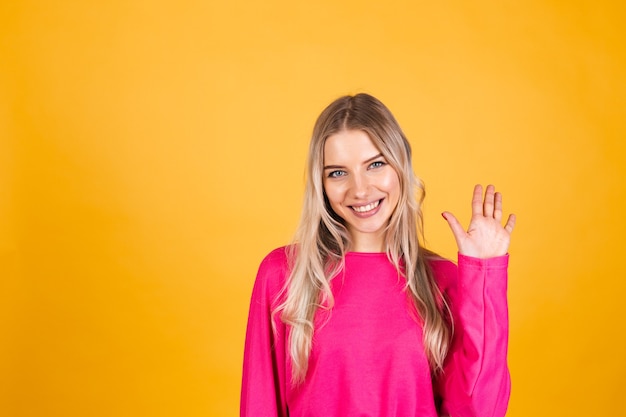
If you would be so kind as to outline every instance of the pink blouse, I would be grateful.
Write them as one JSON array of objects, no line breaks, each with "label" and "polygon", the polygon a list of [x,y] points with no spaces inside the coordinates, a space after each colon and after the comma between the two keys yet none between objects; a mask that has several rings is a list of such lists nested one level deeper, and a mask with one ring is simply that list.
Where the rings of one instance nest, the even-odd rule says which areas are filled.
[{"label": "pink blouse", "polygon": [[288,327],[275,316],[276,333],[272,332],[271,313],[277,302],[277,297],[284,284],[288,270],[285,248],[279,248],[270,253],[261,263],[252,294],[244,354],[241,406],[241,417],[295,417],[396,417],[450,415],[456,417],[501,417],[505,415],[510,393],[510,378],[507,365],[508,315],[506,295],[508,256],[480,260],[458,254],[458,266],[447,260],[436,260],[431,263],[438,284],[450,303],[454,320],[454,337],[441,376],[432,378],[424,351],[421,326],[405,289],[405,283],[384,253],[347,253],[345,259],[345,268],[330,282],[336,305],[330,311],[318,310],[307,376],[302,384],[295,386],[290,383],[291,368],[287,349]]}]

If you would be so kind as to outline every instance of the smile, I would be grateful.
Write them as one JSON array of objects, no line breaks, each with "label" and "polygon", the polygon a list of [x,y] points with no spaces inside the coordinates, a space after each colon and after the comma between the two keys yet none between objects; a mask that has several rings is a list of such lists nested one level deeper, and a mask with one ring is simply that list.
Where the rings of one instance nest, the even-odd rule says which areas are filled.
[{"label": "smile", "polygon": [[371,211],[377,208],[382,200],[376,200],[378,201],[361,206],[351,206],[352,210],[356,211],[355,212],[363,214]]}]

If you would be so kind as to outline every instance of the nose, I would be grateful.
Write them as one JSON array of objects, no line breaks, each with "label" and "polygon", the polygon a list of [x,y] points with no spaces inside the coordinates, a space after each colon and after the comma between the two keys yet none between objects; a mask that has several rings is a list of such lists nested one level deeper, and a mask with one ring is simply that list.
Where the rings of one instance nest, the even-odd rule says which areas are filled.
[{"label": "nose", "polygon": [[355,198],[360,199],[364,199],[368,194],[370,185],[369,181],[365,175],[359,174],[355,174],[352,178],[352,192]]}]

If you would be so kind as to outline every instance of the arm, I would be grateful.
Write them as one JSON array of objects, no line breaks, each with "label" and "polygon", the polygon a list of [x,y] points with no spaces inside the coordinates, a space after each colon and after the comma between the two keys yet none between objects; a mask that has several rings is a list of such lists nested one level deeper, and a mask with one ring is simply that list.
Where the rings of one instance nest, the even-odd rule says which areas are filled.
[{"label": "arm", "polygon": [[286,273],[284,258],[284,249],[278,249],[265,258],[259,269],[252,293],[247,328],[244,352],[242,386],[240,405],[240,417],[254,416],[265,417],[282,417],[287,416],[285,392],[285,360],[284,339],[286,335],[284,324],[275,318],[276,333],[272,328],[272,311],[275,301],[274,299],[279,292]]},{"label": "arm", "polygon": [[508,332],[508,313],[506,296],[508,256],[485,259],[472,258],[459,254],[457,279],[452,282],[447,294],[454,319],[454,333],[451,349],[446,359],[443,372],[437,380],[437,391],[442,400],[441,413],[446,416],[461,417],[501,417],[505,415],[510,394],[510,378],[507,362]]},{"label": "arm", "polygon": [[474,189],[472,201],[472,215],[468,229],[464,230],[456,218],[450,212],[444,212],[443,216],[449,224],[459,249],[458,276],[449,289],[448,294],[455,326],[451,349],[444,365],[444,373],[436,383],[442,400],[442,411],[456,417],[501,417],[505,415],[510,393],[510,377],[506,361],[508,345],[508,313],[506,297],[509,240],[517,219],[512,213],[502,227],[502,197],[492,185],[487,186],[484,198],[482,186],[478,185]]}]

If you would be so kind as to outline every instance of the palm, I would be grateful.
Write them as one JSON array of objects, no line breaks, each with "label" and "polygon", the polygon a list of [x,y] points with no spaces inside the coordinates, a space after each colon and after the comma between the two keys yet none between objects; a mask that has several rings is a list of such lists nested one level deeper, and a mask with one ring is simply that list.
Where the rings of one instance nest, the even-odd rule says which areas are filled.
[{"label": "palm", "polygon": [[488,258],[505,255],[509,247],[511,234],[515,224],[515,215],[509,215],[506,224],[502,226],[502,195],[496,192],[493,185],[488,185],[483,200],[483,190],[481,185],[475,185],[472,201],[472,216],[466,232],[453,214],[444,211],[443,216],[447,220],[452,231],[461,254],[478,258]]}]

